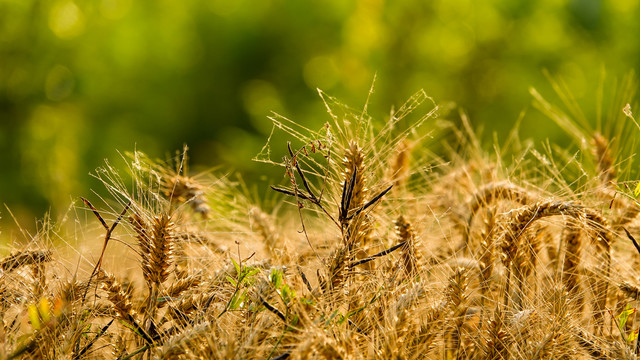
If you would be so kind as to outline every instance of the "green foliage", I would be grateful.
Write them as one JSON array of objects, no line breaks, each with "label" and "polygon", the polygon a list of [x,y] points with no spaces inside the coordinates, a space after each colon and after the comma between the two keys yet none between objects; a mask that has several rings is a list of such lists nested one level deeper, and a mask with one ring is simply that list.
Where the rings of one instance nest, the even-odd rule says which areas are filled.
[{"label": "green foliage", "polygon": [[253,266],[245,266],[237,262],[233,259],[231,259],[237,276],[235,279],[230,276],[226,276],[227,281],[235,288],[224,312],[228,311],[237,310],[245,306],[248,292],[250,287],[256,282],[256,277],[259,273],[260,269]]},{"label": "green foliage", "polygon": [[270,273],[269,278],[271,284],[274,288],[285,306],[289,307],[293,302],[297,300],[296,296],[296,292],[286,284],[284,282],[284,273],[282,269],[273,268]]},{"label": "green foliage", "polygon": [[[66,208],[69,194],[84,194],[97,183],[85,181],[85,169],[96,167],[103,158],[114,158],[114,149],[129,150],[137,146],[156,156],[189,142],[195,165],[232,164],[251,178],[266,170],[245,161],[255,154],[272,128],[265,118],[272,111],[302,119],[309,128],[318,128],[327,118],[314,91],[317,87],[354,105],[361,105],[376,73],[375,101],[370,104],[371,114],[387,114],[387,109],[422,87],[441,104],[453,99],[469,112],[474,127],[505,134],[531,101],[526,89],[532,85],[546,95],[549,87],[540,71],[544,68],[563,77],[585,108],[586,118],[597,118],[592,95],[598,91],[601,67],[618,76],[635,67],[640,48],[628,35],[638,33],[637,2],[629,0],[608,2],[577,0],[565,2],[544,1],[535,2],[447,0],[390,2],[333,0],[318,2],[274,1],[240,1],[136,2],[129,0],[0,1],[0,162],[4,164],[0,187],[0,196],[27,224],[51,205],[58,210]],[[557,128],[534,112],[529,112],[520,126],[530,136],[559,138]]]},{"label": "green foliage", "polygon": [[625,308],[621,313],[616,316],[616,322],[619,331],[624,341],[628,343],[632,343],[634,341],[638,338],[638,329],[634,330],[628,331],[626,327],[629,317],[637,312],[637,309],[628,304],[627,304]]},{"label": "green foliage", "polygon": [[42,298],[37,304],[27,304],[27,312],[30,323],[33,330],[37,331],[41,330],[43,326],[50,322],[55,313],[51,310],[51,305],[46,298]]}]

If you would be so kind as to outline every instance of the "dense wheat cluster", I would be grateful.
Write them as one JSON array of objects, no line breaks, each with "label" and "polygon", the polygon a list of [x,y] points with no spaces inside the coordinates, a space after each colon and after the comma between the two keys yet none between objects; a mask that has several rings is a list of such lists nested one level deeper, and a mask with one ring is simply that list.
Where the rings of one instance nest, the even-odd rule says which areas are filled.
[{"label": "dense wheat cluster", "polygon": [[[317,132],[274,114],[274,131],[289,134],[289,144],[276,144],[271,137],[255,160],[281,168],[285,178],[273,179],[268,202],[254,197],[243,181],[213,174],[191,175],[187,172],[186,148],[169,163],[152,160],[137,152],[123,156],[127,166],[108,165],[94,173],[105,185],[111,197],[87,196],[58,223],[43,220],[40,232],[15,241],[13,253],[0,259],[0,358],[89,359],[392,359],[636,359],[638,351],[636,309],[640,296],[640,257],[632,239],[639,231],[633,179],[622,178],[624,162],[632,158],[615,134],[604,129],[579,128],[582,152],[572,156],[546,148],[540,151],[514,137],[499,152],[484,152],[462,113],[462,130],[447,125],[445,112],[421,91],[383,121],[376,122],[364,111],[354,111],[321,92],[331,120]],[[561,124],[573,124],[566,115],[536,94],[537,106]],[[635,126],[630,109],[622,121]]]}]

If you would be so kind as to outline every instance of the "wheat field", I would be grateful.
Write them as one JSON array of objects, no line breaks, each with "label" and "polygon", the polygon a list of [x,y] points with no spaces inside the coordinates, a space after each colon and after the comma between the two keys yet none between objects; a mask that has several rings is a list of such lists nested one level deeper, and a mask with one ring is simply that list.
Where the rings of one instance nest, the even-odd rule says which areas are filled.
[{"label": "wheat field", "polygon": [[[23,233],[0,261],[0,358],[67,359],[564,359],[637,359],[639,322],[635,310],[640,298],[640,248],[633,238],[638,233],[638,183],[627,176],[633,163],[637,125],[625,96],[612,103],[613,120],[593,128],[582,122],[570,98],[564,96],[565,112],[532,90],[535,106],[575,137],[581,148],[576,153],[547,143],[540,146],[521,140],[516,130],[508,140],[485,147],[474,133],[465,114],[438,105],[421,90],[383,120],[370,118],[366,109],[352,109],[320,91],[330,119],[321,129],[310,129],[276,114],[271,117],[274,132],[254,161],[281,168],[283,177],[275,179],[265,198],[233,173],[190,174],[186,147],[169,161],[152,160],[139,151],[128,153],[94,172],[110,196],[87,195],[76,200],[61,219],[43,218],[36,234]],[[446,117],[459,116],[462,127],[454,127]],[[273,139],[289,137],[284,145]]]}]

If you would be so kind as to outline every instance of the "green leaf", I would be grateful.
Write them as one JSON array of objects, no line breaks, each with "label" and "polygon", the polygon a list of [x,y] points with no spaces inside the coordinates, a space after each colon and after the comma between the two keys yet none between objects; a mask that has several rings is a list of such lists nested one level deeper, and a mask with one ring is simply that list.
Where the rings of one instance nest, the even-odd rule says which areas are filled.
[{"label": "green leaf", "polygon": [[231,259],[232,262],[236,270],[236,272],[239,276],[241,273],[241,269],[239,265],[235,260]]},{"label": "green leaf", "polygon": [[229,276],[226,276],[227,281],[229,281],[234,287],[237,286],[237,281]]},{"label": "green leaf", "polygon": [[243,274],[242,279],[242,283],[245,284],[249,284],[253,281],[252,277],[259,273],[260,269],[258,268],[247,268],[247,271]]},{"label": "green leaf", "polygon": [[260,269],[256,267],[249,267],[247,272],[246,276],[250,277],[256,275],[258,272],[259,274]]},{"label": "green leaf", "polygon": [[27,308],[28,312],[28,316],[32,327],[36,331],[41,329],[41,324],[39,312],[37,307],[36,304],[29,304]]},{"label": "green leaf", "polygon": [[631,314],[635,313],[636,309],[631,307],[630,305],[627,305],[624,311],[621,312],[618,316],[620,327],[622,330],[625,326],[628,319]]},{"label": "green leaf", "polygon": [[283,279],[283,274],[282,270],[276,269],[272,269],[269,276],[270,281],[272,284],[276,289],[280,289],[282,287]]},{"label": "green leaf", "polygon": [[636,340],[638,337],[638,330],[635,330],[630,333],[627,340],[628,342],[632,342]]},{"label": "green leaf", "polygon": [[168,296],[163,296],[159,297],[158,298],[156,301],[159,303],[167,302],[178,299],[179,298],[175,298]]},{"label": "green leaf", "polygon": [[339,310],[335,310],[326,321],[325,323],[325,327],[326,326],[330,325],[334,318],[339,315],[342,316],[342,314],[340,314]]},{"label": "green leaf", "polygon": [[45,323],[49,322],[51,318],[51,307],[49,301],[45,298],[44,297],[39,301],[38,306],[38,312],[40,316]]},{"label": "green leaf", "polygon": [[242,293],[238,292],[235,293],[232,298],[229,304],[229,310],[236,310],[241,307],[242,307],[247,294],[247,290],[244,290]]},{"label": "green leaf", "polygon": [[639,181],[636,186],[634,190],[634,195],[637,199],[640,195],[640,181]]},{"label": "green leaf", "polygon": [[315,305],[315,301],[313,299],[309,299],[304,297],[300,299],[300,303],[311,306]]},{"label": "green leaf", "polygon": [[288,287],[288,285],[284,284],[283,284],[280,290],[281,292],[281,297],[284,303],[288,306],[291,301],[295,298],[296,294],[294,290]]}]

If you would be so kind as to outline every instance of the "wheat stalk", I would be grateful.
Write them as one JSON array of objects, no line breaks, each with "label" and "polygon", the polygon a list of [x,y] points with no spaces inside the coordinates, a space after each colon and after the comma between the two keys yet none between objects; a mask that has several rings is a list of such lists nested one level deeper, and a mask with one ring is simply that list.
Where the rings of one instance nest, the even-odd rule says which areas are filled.
[{"label": "wheat stalk", "polygon": [[506,278],[506,283],[504,289],[504,302],[505,307],[509,304],[510,294],[510,277],[513,270],[513,264],[517,257],[518,250],[522,247],[520,240],[525,230],[536,221],[542,218],[559,215],[569,216],[580,219],[583,215],[582,210],[582,206],[572,202],[550,201],[544,201],[517,209],[507,214],[503,222],[504,232],[501,241],[500,246],[502,253],[502,261],[505,266],[507,271]]},{"label": "wheat stalk", "polygon": [[594,321],[598,334],[601,334],[604,328],[604,318],[606,311],[606,304],[608,296],[608,290],[611,266],[611,245],[613,241],[613,235],[608,222],[597,210],[589,208],[584,208],[587,223],[591,229],[595,232],[595,236],[591,236],[591,241],[596,250],[597,267],[598,273],[594,282],[594,294],[593,311]]},{"label": "wheat stalk", "polygon": [[575,302],[576,312],[581,313],[584,302],[579,282],[579,270],[582,247],[582,235],[581,226],[585,223],[576,223],[573,219],[566,222],[566,225],[563,230],[562,239],[565,245],[565,253],[564,262],[562,268],[562,281],[571,299]]},{"label": "wheat stalk", "polygon": [[486,185],[474,193],[468,204],[469,210],[469,214],[465,231],[463,233],[463,243],[465,254],[468,254],[471,229],[474,217],[481,207],[486,206],[496,201],[503,200],[507,200],[519,203],[524,205],[534,201],[537,197],[528,191],[509,182],[499,182]]},{"label": "wheat stalk", "polygon": [[26,250],[14,253],[4,258],[0,262],[0,269],[6,272],[9,272],[23,266],[41,264],[39,263],[49,262],[53,260],[52,253],[50,250]]}]

